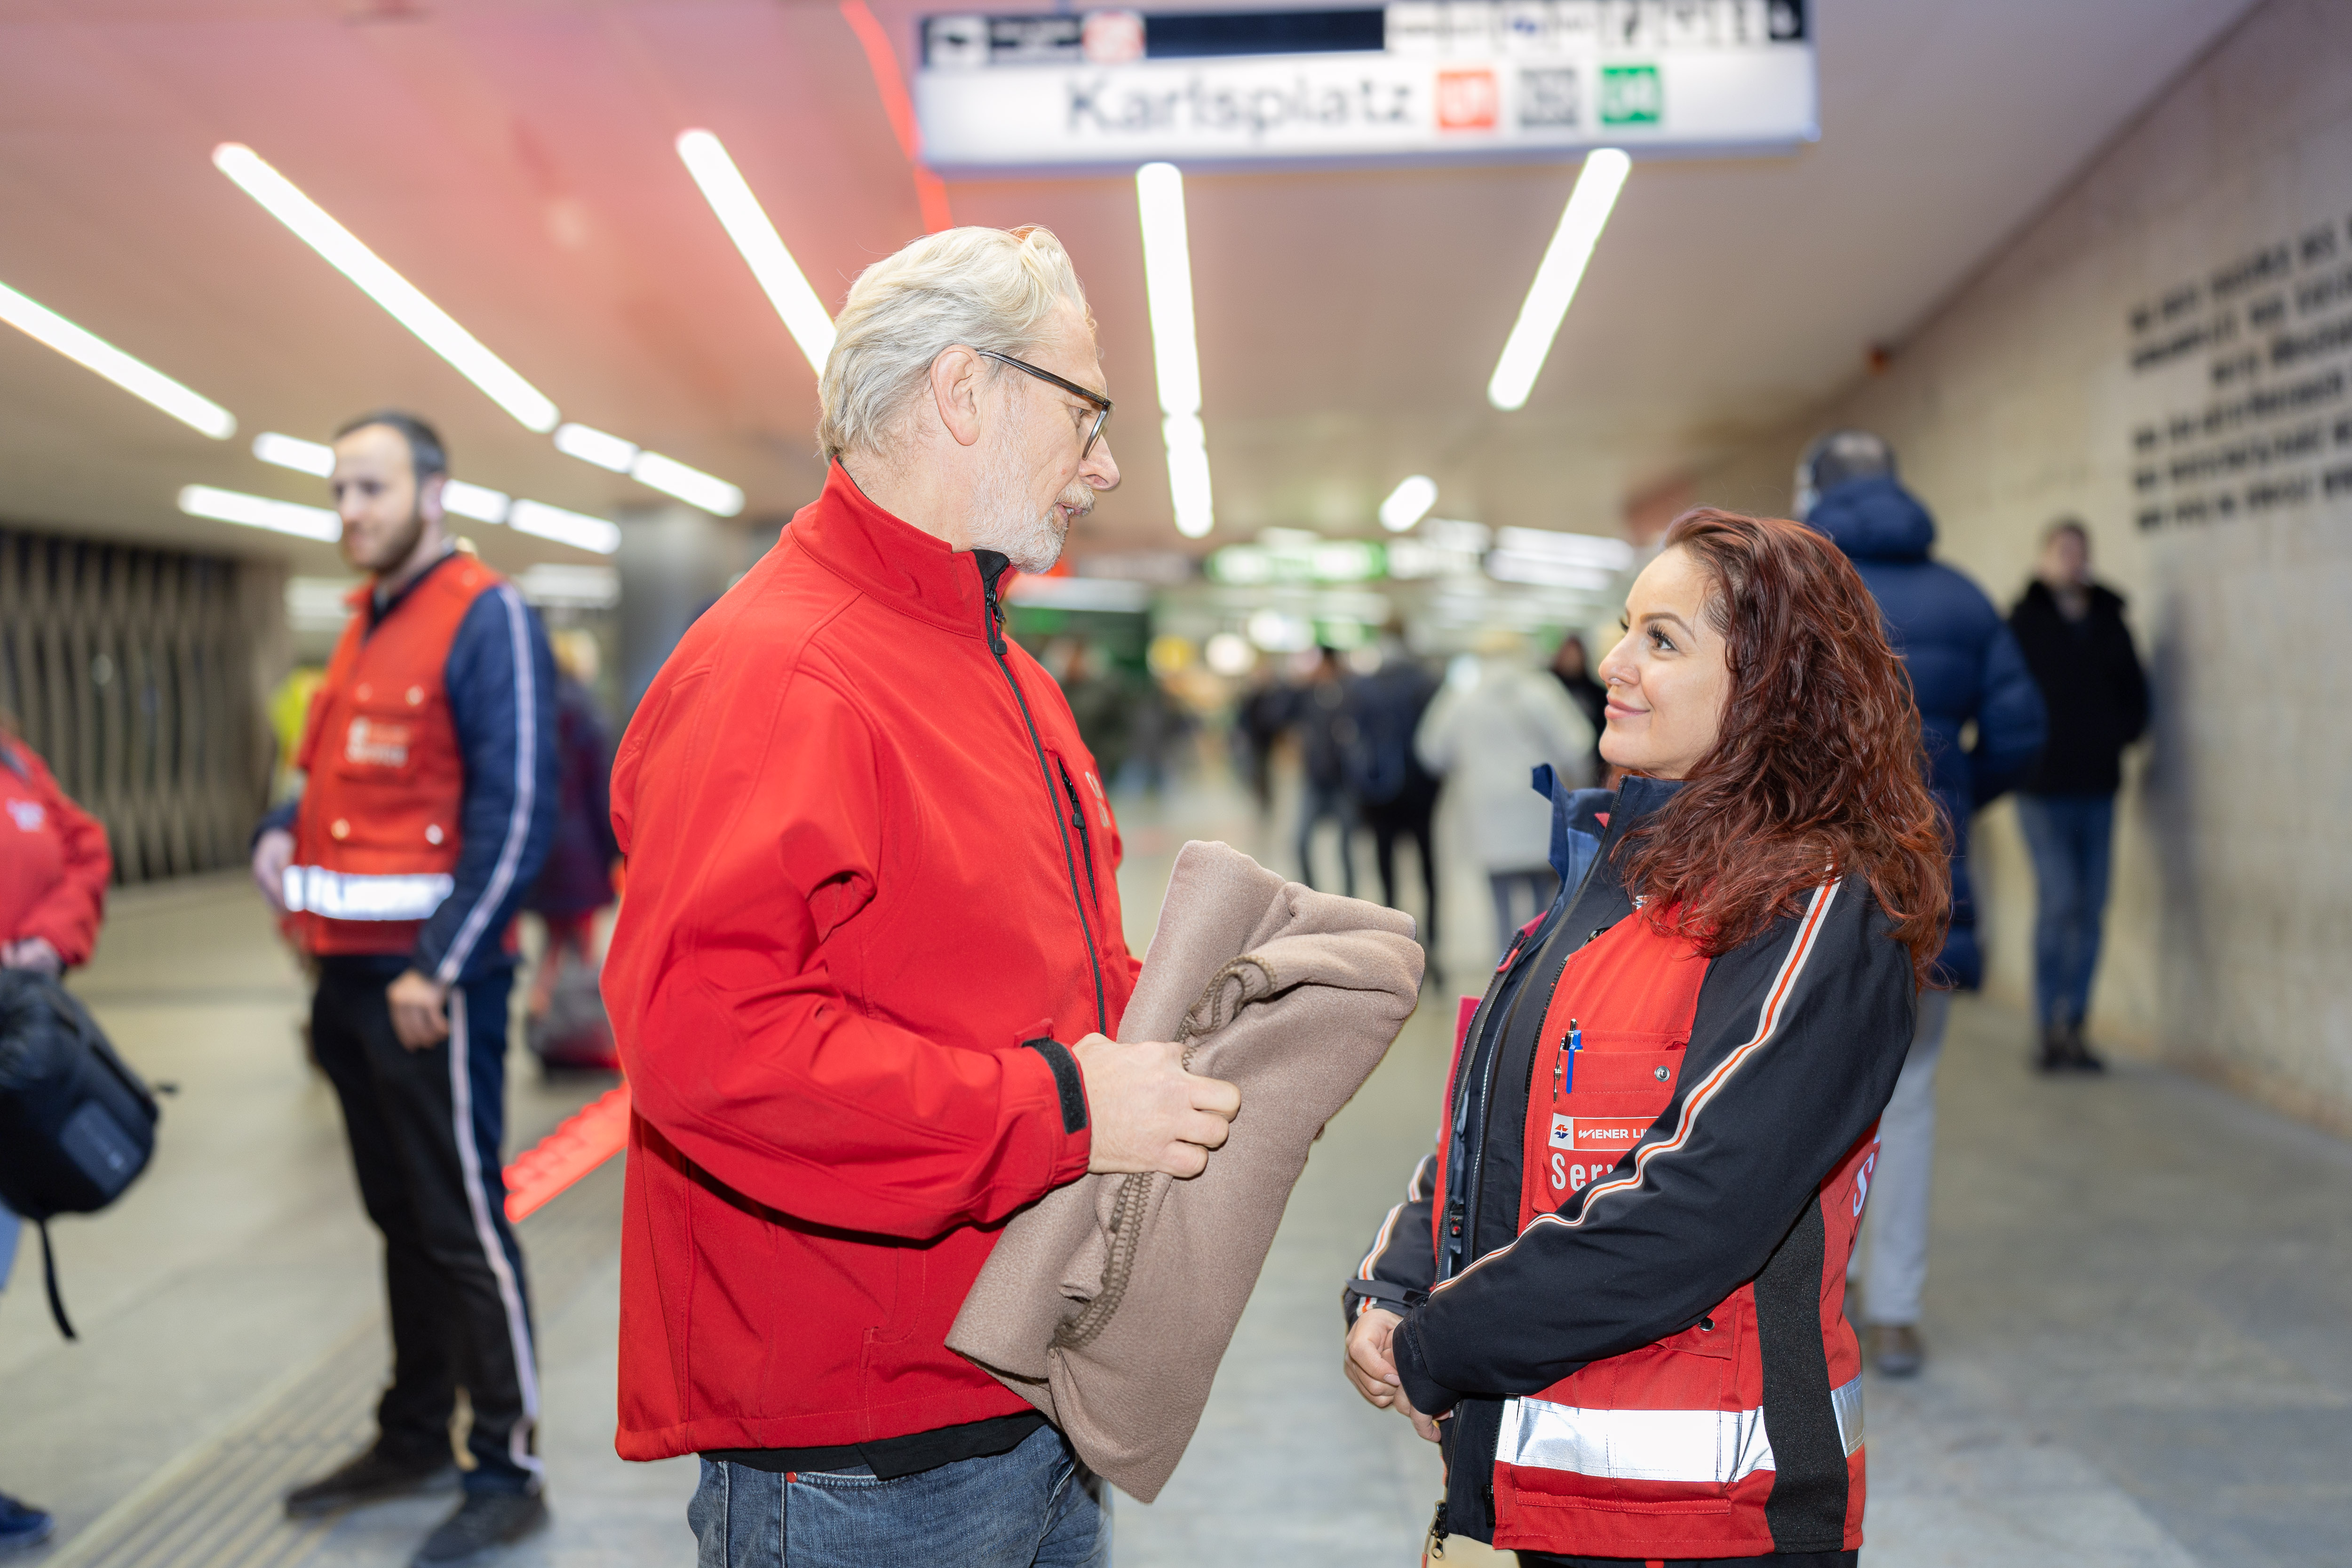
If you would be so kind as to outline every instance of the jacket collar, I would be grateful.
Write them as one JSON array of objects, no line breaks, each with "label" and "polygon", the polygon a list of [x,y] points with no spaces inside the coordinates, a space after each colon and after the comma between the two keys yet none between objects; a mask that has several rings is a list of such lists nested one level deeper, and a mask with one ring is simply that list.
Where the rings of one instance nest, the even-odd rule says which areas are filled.
[{"label": "jacket collar", "polygon": [[379,597],[378,580],[374,575],[365,579],[347,594],[344,602],[354,612],[366,616],[366,627],[371,631],[459,552],[453,542],[398,590],[387,596]]},{"label": "jacket collar", "polygon": [[[961,552],[875,505],[835,460],[819,498],[794,516],[788,536],[850,585],[906,615],[961,636],[986,637],[988,613],[983,578],[992,552]],[[994,562],[1001,575],[1003,557]]]}]

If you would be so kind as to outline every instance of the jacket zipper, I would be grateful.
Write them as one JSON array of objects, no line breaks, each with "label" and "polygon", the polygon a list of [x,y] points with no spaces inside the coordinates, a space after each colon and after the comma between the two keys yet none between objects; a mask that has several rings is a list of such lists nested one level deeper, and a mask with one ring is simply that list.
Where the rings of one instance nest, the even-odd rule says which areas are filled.
[{"label": "jacket zipper", "polygon": [[1049,766],[1030,708],[1005,657],[1007,647],[1002,636],[1003,616],[995,583],[975,559],[975,567],[981,571],[984,599],[984,633],[992,656],[1014,697],[1024,721],[1062,845],[1075,910],[1078,914],[1092,972],[1097,1005],[1097,1032],[1108,1035],[1107,1006],[1100,959],[1096,944],[1094,930],[1081,893],[1068,826],[1063,820],[1054,790],[1053,769]]},{"label": "jacket zipper", "polygon": [[1086,820],[1082,799],[1066,767],[1057,756],[1056,765],[1072,805],[1072,824],[1078,831],[1082,854],[1086,868],[1088,892],[1097,911],[1101,908],[1092,852],[1090,833]]},{"label": "jacket zipper", "polygon": [[[1473,1103],[1482,1107],[1502,1042],[1498,1037],[1481,1073],[1461,1083],[1461,1113],[1456,1119],[1455,1142],[1462,1146],[1462,1182],[1448,1182],[1446,1212],[1439,1220],[1445,1226],[1439,1277],[1451,1278],[1455,1258],[1465,1264],[1471,1258],[1469,1227],[1475,1224],[1475,1210],[1465,1196],[1474,1187],[1484,1148],[1483,1108],[1475,1119],[1469,1112]],[[1487,994],[1475,1012],[1465,1041],[1475,1060],[1477,1045],[1499,988],[1508,983],[1511,973],[1528,947],[1528,934],[1519,932],[1490,983]],[[1508,1030],[1508,1016],[1502,1027]]]}]

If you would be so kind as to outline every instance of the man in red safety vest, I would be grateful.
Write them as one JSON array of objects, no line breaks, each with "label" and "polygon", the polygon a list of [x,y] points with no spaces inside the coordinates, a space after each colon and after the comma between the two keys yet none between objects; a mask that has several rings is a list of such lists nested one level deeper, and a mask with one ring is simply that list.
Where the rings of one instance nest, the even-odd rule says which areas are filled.
[{"label": "man in red safety vest", "polygon": [[296,761],[306,778],[300,797],[266,820],[252,856],[255,878],[319,963],[310,1045],[341,1100],[364,1207],[383,1237],[394,1373],[378,1408],[379,1436],[367,1450],[285,1500],[296,1518],[452,1484],[449,1422],[461,1384],[472,1410],[464,1502],[423,1544],[416,1564],[460,1563],[537,1530],[547,1519],[535,1440],[539,1404],[532,1325],[521,1254],[505,1216],[499,1152],[512,955],[505,935],[551,840],[555,798],[551,658],[544,630],[512,586],[445,533],[441,500],[447,464],[438,434],[415,416],[385,411],[354,421],[336,437],[331,480],[346,561],[369,575],[311,705]]}]

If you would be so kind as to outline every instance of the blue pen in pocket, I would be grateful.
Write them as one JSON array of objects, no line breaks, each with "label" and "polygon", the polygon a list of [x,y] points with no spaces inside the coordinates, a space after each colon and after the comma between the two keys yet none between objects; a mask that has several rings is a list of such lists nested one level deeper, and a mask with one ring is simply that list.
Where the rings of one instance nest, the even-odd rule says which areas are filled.
[{"label": "blue pen in pocket", "polygon": [[1556,1103],[1563,1093],[1572,1093],[1576,1054],[1581,1050],[1580,1029],[1578,1020],[1572,1018],[1557,1048],[1552,1098]]}]

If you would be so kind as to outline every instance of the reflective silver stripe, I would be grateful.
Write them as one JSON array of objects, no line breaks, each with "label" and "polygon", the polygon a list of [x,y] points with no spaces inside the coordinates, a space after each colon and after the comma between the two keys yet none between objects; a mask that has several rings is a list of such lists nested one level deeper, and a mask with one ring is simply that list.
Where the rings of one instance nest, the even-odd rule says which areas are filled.
[{"label": "reflective silver stripe", "polygon": [[1727,1485],[1757,1471],[1776,1468],[1762,1411],[1587,1409],[1522,1397],[1505,1403],[1497,1449],[1498,1462],[1614,1479]]},{"label": "reflective silver stripe", "polygon": [[289,865],[284,875],[284,901],[289,910],[348,921],[421,921],[429,917],[454,889],[454,877],[441,873],[362,875],[339,872],[317,866]]},{"label": "reflective silver stripe", "polygon": [[1859,1373],[1855,1378],[1832,1391],[1832,1400],[1845,1455],[1850,1458],[1862,1447],[1864,1440],[1863,1384]]}]

